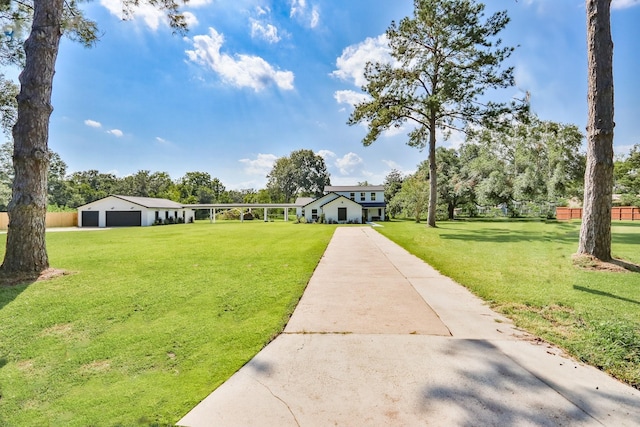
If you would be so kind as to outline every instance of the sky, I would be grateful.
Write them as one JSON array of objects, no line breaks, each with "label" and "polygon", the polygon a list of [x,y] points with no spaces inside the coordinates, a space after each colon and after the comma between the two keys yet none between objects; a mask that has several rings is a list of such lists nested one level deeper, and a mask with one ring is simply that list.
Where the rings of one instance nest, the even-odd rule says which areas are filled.
[{"label": "sky", "polygon": [[[220,179],[227,189],[264,188],[274,160],[299,149],[311,149],[325,159],[333,185],[380,184],[392,169],[411,174],[428,153],[406,145],[407,129],[387,133],[370,146],[364,147],[365,125],[346,125],[354,104],[362,99],[363,69],[367,61],[383,60],[386,56],[383,34],[392,22],[413,14],[413,0],[191,0],[185,11],[191,30],[184,36],[172,34],[162,15],[149,6],[138,8],[134,20],[122,21],[121,0],[97,0],[83,4],[86,15],[100,25],[100,42],[88,49],[65,38],[61,43],[54,80],[49,145],[68,164],[68,173],[93,169],[122,177],[144,170],[168,173],[174,180],[191,171],[206,172]],[[487,0],[486,14],[505,9],[512,20],[500,35],[504,43],[517,48],[504,65],[515,67],[516,86],[496,95],[508,99],[529,92],[532,111],[542,119],[574,124],[584,131],[587,117],[586,22],[584,0]],[[640,0],[613,0],[611,23],[614,42],[615,120],[615,153],[623,154],[640,141]],[[464,139],[456,134],[449,140],[438,139],[441,146],[457,147]]]}]

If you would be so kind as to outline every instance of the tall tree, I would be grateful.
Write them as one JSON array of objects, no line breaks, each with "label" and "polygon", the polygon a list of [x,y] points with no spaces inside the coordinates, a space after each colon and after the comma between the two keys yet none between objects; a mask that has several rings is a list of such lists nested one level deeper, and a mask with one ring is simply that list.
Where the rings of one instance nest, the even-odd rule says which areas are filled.
[{"label": "tall tree", "polygon": [[[13,184],[11,201],[8,208],[9,224],[5,255],[0,271],[3,276],[13,278],[37,276],[49,267],[45,241],[45,223],[47,200],[47,176],[49,161],[48,138],[50,116],[52,112],[51,97],[53,80],[60,39],[64,33],[88,46],[92,45],[97,39],[97,29],[95,23],[85,19],[79,9],[77,0],[32,0],[32,24],[29,36],[24,44],[25,63],[19,78],[21,87],[18,97],[17,121],[13,129],[15,178]],[[166,12],[172,28],[179,31],[186,29],[186,20],[179,12],[176,0],[148,0],[148,3]],[[123,7],[129,10],[139,4],[139,0],[123,0]],[[17,2],[30,6],[28,2]]]},{"label": "tall tree", "polygon": [[[392,169],[386,176],[383,184],[385,189],[384,193],[385,200],[388,204],[393,198],[400,190],[403,182],[405,178],[401,172],[396,169]],[[390,204],[387,208],[388,214],[393,217],[401,212],[396,209],[392,209]]]},{"label": "tall tree", "polygon": [[587,162],[585,174],[583,213],[578,250],[578,254],[591,256],[604,261],[611,260],[611,214],[613,183],[614,90],[613,73],[613,45],[610,26],[610,12],[611,0],[586,0],[588,72],[588,111],[587,134]]},{"label": "tall tree", "polygon": [[366,84],[363,89],[371,98],[357,105],[347,124],[367,123],[368,132],[362,143],[367,146],[376,141],[383,131],[410,122],[415,126],[409,134],[408,145],[423,148],[428,145],[430,172],[430,192],[428,225],[435,228],[437,199],[436,132],[439,128],[446,132],[463,129],[467,124],[494,123],[516,108],[515,100],[510,103],[486,102],[485,95],[488,90],[510,87],[514,83],[513,68],[503,69],[502,62],[514,52],[512,47],[503,47],[500,39],[492,40],[510,21],[505,11],[498,12],[484,20],[484,5],[470,0],[414,0],[414,18],[403,18],[398,25],[394,21],[386,32],[392,58],[396,64],[383,63],[367,64],[365,71]]},{"label": "tall tree", "polygon": [[330,185],[330,175],[328,171],[324,160],[321,156],[317,155],[311,150],[301,149],[292,152],[288,157],[284,157],[277,159],[271,171],[267,176],[268,180],[267,188],[271,191],[274,196],[273,198],[288,202],[297,196],[312,196],[317,197],[322,195],[325,186]]}]

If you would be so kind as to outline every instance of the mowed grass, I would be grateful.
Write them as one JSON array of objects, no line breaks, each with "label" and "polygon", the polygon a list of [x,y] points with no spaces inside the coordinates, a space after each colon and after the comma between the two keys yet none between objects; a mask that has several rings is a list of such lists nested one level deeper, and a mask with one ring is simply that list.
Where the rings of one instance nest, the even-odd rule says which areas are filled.
[{"label": "mowed grass", "polygon": [[[173,424],[245,363],[283,329],[336,227],[257,222],[196,224],[81,232],[51,232],[46,235],[51,266],[71,271],[75,274],[24,286],[0,289],[0,426],[65,426],[162,425]],[[0,237],[3,254],[5,237]]]},{"label": "mowed grass", "polygon": [[[407,221],[392,221],[377,230],[427,262],[442,273],[454,279],[491,304],[493,308],[513,319],[517,325],[563,348],[579,359],[603,370],[640,389],[640,273],[623,273],[580,270],[572,265],[572,255],[577,249],[580,223],[576,222],[508,221],[464,221],[440,222],[437,229],[429,229],[425,225]],[[640,222],[613,222],[613,255],[640,265]]]}]

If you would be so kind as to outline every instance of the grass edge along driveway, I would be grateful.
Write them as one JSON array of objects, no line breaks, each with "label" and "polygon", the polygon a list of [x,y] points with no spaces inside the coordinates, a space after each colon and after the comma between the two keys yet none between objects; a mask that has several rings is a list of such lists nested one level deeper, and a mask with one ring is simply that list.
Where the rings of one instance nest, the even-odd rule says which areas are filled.
[{"label": "grass edge along driveway", "polygon": [[[640,386],[640,273],[625,273],[586,271],[574,268],[571,257],[578,247],[579,222],[565,222],[526,220],[471,220],[463,221],[440,222],[435,230],[411,221],[393,221],[375,229],[431,265],[443,274],[455,280],[489,303],[493,309],[513,319],[516,325],[562,348],[578,359],[601,369],[636,388]],[[614,222],[612,226],[614,256],[640,265],[640,222]]]},{"label": "grass edge along driveway", "polygon": [[71,275],[29,285],[0,289],[0,425],[17,426],[63,425],[67,426],[138,425],[167,425],[175,422],[244,364],[281,331],[302,294],[336,227],[275,222],[256,222],[204,223],[85,232],[47,233],[47,245],[52,266],[75,272]]}]

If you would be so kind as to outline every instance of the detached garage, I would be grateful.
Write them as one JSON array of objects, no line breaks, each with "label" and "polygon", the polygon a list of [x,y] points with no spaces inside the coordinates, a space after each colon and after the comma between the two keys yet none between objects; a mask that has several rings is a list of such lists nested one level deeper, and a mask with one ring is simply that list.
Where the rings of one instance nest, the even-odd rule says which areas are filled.
[{"label": "detached garage", "polygon": [[194,213],[192,209],[186,208],[179,203],[164,199],[115,195],[111,195],[78,208],[78,227],[108,227],[149,226],[158,221],[181,222],[188,223],[193,221]]}]

